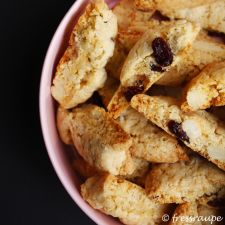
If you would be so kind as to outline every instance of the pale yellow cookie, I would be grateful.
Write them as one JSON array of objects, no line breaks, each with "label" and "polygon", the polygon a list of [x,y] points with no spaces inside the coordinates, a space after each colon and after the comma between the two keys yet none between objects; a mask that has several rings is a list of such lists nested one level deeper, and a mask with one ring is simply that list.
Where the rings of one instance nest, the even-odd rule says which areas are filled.
[{"label": "pale yellow cookie", "polygon": [[188,158],[186,154],[178,143],[176,139],[167,134],[167,133],[151,123],[141,114],[132,108],[128,108],[125,112],[123,112],[117,120],[123,129],[129,134],[130,134],[133,139],[134,146],[131,150],[131,154],[135,157],[140,158],[146,160],[150,162],[160,163],[164,162],[173,163],[180,160],[187,160]]},{"label": "pale yellow cookie", "polygon": [[212,38],[206,36],[201,33],[196,39],[193,43],[192,47],[188,50],[184,56],[183,60],[182,60],[174,67],[163,76],[156,84],[162,85],[171,86],[177,86],[187,82],[199,74],[202,69],[207,65],[211,63],[221,62],[221,61],[225,60],[225,45],[217,42]]},{"label": "pale yellow cookie", "polygon": [[160,30],[155,30],[155,32],[148,30],[134,46],[129,53],[124,63],[120,76],[121,86],[115,94],[108,106],[108,109],[112,116],[112,117],[116,118],[122,111],[128,107],[130,98],[138,93],[142,93],[152,86],[158,80],[169,70],[178,63],[182,59],[182,55],[185,51],[194,41],[199,31],[199,27],[191,23],[184,21],[179,21],[173,23],[168,26],[162,26]]},{"label": "pale yellow cookie", "polygon": [[204,195],[210,195],[219,191],[223,187],[225,186],[225,173],[214,165],[210,163],[206,160],[200,157],[192,156],[189,161],[181,161],[176,163],[170,164],[157,164],[153,165],[148,175],[147,176],[145,186],[146,192],[150,199],[154,200],[160,203],[177,203],[192,202],[196,200]]},{"label": "pale yellow cookie", "polygon": [[141,113],[152,122],[163,129],[170,134],[177,137],[193,150],[209,160],[215,164],[222,169],[225,170],[225,125],[214,116],[204,111],[199,111],[187,113],[183,112],[179,107],[179,103],[176,99],[168,97],[158,96],[151,97],[146,95],[141,94],[133,97],[131,101],[131,106]]},{"label": "pale yellow cookie", "polygon": [[156,204],[147,197],[145,190],[138,186],[130,182],[123,179],[118,178],[112,175],[107,174],[102,176],[96,176],[88,179],[81,187],[81,193],[84,199],[94,208],[114,217],[118,217],[124,224],[131,225],[156,225],[162,223],[162,217],[167,211],[169,205],[163,204],[165,205]]},{"label": "pale yellow cookie", "polygon": [[211,64],[204,68],[201,73],[188,83],[185,89],[181,107],[182,111],[195,111],[201,109],[206,109],[212,106],[220,106],[225,105],[225,61],[222,62]]},{"label": "pale yellow cookie", "polygon": [[85,102],[88,98],[92,96],[93,92],[102,87],[106,79],[106,72],[104,68],[109,59],[113,55],[114,47],[114,39],[117,33],[117,20],[115,16],[103,0],[95,0],[88,5],[84,13],[79,19],[71,35],[68,47],[61,59],[57,67],[55,76],[51,90],[53,96],[60,104],[64,108],[71,108],[81,103]]},{"label": "pale yellow cookie", "polygon": [[75,146],[78,152],[88,164],[95,167],[101,171],[106,171],[116,175],[124,175],[131,174],[134,169],[133,161],[130,154],[130,149],[132,145],[132,140],[130,136],[123,130],[117,122],[110,118],[103,108],[93,105],[85,105],[75,109],[69,114],[70,120],[69,127],[72,139]]}]

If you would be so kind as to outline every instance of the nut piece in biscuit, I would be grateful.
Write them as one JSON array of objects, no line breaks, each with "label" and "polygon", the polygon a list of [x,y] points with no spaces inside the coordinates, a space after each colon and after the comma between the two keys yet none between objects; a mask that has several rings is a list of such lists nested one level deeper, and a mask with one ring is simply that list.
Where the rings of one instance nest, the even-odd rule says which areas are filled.
[{"label": "nut piece in biscuit", "polygon": [[118,217],[124,224],[133,225],[156,225],[162,223],[162,216],[167,212],[168,205],[162,205],[156,204],[149,199],[146,194],[144,189],[130,182],[116,177],[112,175],[107,174],[102,176],[96,176],[88,179],[81,187],[81,193],[84,199],[94,208],[114,217]]},{"label": "nut piece in biscuit", "polygon": [[141,114],[132,108],[128,108],[125,112],[123,112],[117,120],[121,126],[126,132],[130,134],[133,139],[133,146],[134,146],[131,150],[131,154],[135,157],[143,159],[151,162],[160,163],[164,162],[168,163],[172,163],[176,162],[180,160],[187,160],[188,158],[186,154],[179,145],[176,139],[171,136],[150,122]]},{"label": "nut piece in biscuit", "polygon": [[190,161],[182,161],[172,164],[157,164],[153,165],[148,175],[147,176],[145,185],[146,191],[150,199],[154,200],[160,203],[177,203],[192,202],[204,195],[210,195],[219,191],[223,187],[225,186],[225,173],[214,165],[210,163],[206,160],[202,158],[196,157],[190,157]]},{"label": "nut piece in biscuit", "polygon": [[184,93],[181,109],[184,111],[195,111],[200,109],[204,109],[208,108],[212,106],[220,106],[225,105],[225,61],[223,62],[211,64],[204,68],[201,72],[201,73],[188,83]]},{"label": "nut piece in biscuit", "polygon": [[[199,27],[191,23],[184,21],[179,21],[169,25],[160,28],[163,28],[152,33],[152,29],[148,30],[129,52],[122,69],[120,78],[121,82],[121,86],[112,99],[108,107],[109,111],[115,119],[122,112],[121,108],[127,109],[126,108],[131,97],[139,93],[143,93],[148,89],[164,75],[166,71],[170,70],[174,66],[182,59],[182,55],[187,48],[192,44],[199,31]],[[121,105],[120,95],[124,96]]]},{"label": "nut piece in biscuit", "polygon": [[198,212],[198,204],[195,202],[187,202],[182,204],[181,204],[177,206],[173,214],[172,218],[169,223],[169,225],[190,225],[188,224],[197,225],[202,225],[202,223],[198,221],[197,222]]},{"label": "nut piece in biscuit", "polygon": [[73,142],[78,152],[84,159],[88,163],[92,166],[96,167],[99,171],[106,171],[111,173],[115,175],[124,175],[131,174],[134,169],[133,161],[130,154],[130,149],[132,145],[132,140],[130,136],[123,130],[117,122],[110,118],[103,108],[97,106],[91,105],[83,105],[82,107],[74,109],[71,114],[70,130]]},{"label": "nut piece in biscuit", "polygon": [[79,19],[71,35],[68,48],[66,50],[57,67],[55,76],[51,90],[53,96],[60,104],[64,108],[71,108],[86,101],[92,95],[94,91],[102,87],[106,79],[106,72],[104,68],[109,58],[113,55],[114,47],[114,39],[117,33],[117,21],[116,17],[108,7],[103,0],[95,0],[88,5],[83,15]]},{"label": "nut piece in biscuit", "polygon": [[179,103],[176,99],[170,97],[158,96],[151,97],[146,95],[141,94],[133,97],[131,101],[131,106],[139,112],[141,113],[148,119],[155,124],[160,127],[168,133],[178,138],[186,144],[190,148],[218,166],[221,169],[225,170],[225,128],[221,121],[220,121],[214,116],[202,110],[198,111],[186,113],[180,110]]}]

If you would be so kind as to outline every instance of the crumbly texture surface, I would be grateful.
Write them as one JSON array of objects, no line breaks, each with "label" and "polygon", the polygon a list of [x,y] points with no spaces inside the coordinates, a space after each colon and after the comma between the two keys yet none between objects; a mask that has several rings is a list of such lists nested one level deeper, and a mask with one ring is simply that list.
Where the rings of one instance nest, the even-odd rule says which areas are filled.
[{"label": "crumbly texture surface", "polygon": [[[169,25],[162,26],[161,29],[152,31],[151,29],[145,32],[141,38],[134,46],[129,53],[123,65],[120,76],[121,86],[112,99],[109,104],[108,109],[111,114],[115,118],[129,105],[127,99],[123,97],[123,89],[125,90],[130,87],[136,87],[137,83],[139,84],[140,82],[143,87],[143,92],[147,90],[165,74],[165,72],[172,68],[175,65],[182,59],[182,55],[187,48],[192,44],[196,37],[199,31],[199,27],[191,23],[184,21],[179,21],[173,23]],[[153,57],[153,53],[152,42],[157,38],[163,38],[171,50],[173,55],[173,59],[170,65],[162,67],[158,65],[154,56]],[[155,66],[155,67],[159,67],[163,70],[157,71],[151,68]]]},{"label": "crumbly texture surface", "polygon": [[161,31],[155,31],[153,34],[151,30],[146,32],[130,51],[127,57],[122,69],[120,78],[121,84],[125,87],[132,85],[137,81],[139,75],[144,75],[148,80],[146,86],[146,90],[161,77],[164,73],[151,70],[151,65],[153,64],[157,65],[157,63],[152,55],[153,53],[152,43],[154,39],[160,37],[164,38],[168,45],[171,49],[174,56],[173,62],[171,66],[164,67],[163,70],[167,71],[175,64],[179,61],[179,57],[182,51],[186,48],[193,43],[199,31],[199,26],[189,23],[185,21],[178,21],[168,26],[162,27]]},{"label": "crumbly texture surface", "polygon": [[[199,111],[187,113],[181,111],[179,103],[176,99],[170,97],[156,96],[153,97],[141,94],[133,97],[131,101],[131,106],[139,112],[143,114],[149,120],[170,134],[179,138],[190,148],[217,165],[221,169],[225,170],[225,128],[224,124],[211,114],[204,111]],[[170,128],[171,120],[174,125],[174,129],[180,128],[172,132]]]},{"label": "crumbly texture surface", "polygon": [[208,65],[208,66],[201,71],[201,73],[188,83],[185,89],[182,103],[181,108],[184,111],[195,111],[201,109],[206,109],[212,106],[221,106],[225,105],[225,60],[224,62],[216,63]]},{"label": "crumbly texture surface", "polygon": [[133,162],[134,166],[134,170],[132,174],[123,176],[118,176],[121,178],[125,179],[134,183],[142,187],[144,187],[146,176],[148,172],[150,167],[150,163],[148,161],[134,157],[132,157]]},{"label": "crumbly texture surface", "polygon": [[163,223],[161,219],[163,214],[167,211],[168,206],[156,204],[149,199],[146,194],[144,190],[140,187],[130,182],[116,177],[112,175],[106,175],[100,176],[96,176],[88,179],[81,187],[81,193],[84,199],[94,208],[114,217],[118,217],[124,224],[133,225],[154,225]]},{"label": "crumbly texture surface", "polygon": [[191,157],[189,161],[181,161],[176,163],[170,164],[164,164],[154,165],[147,176],[145,186],[146,191],[149,198],[157,202],[162,203],[177,203],[192,202],[204,195],[210,195],[219,191],[223,187],[225,186],[225,173],[214,165],[209,163],[207,160],[197,157]]},{"label": "crumbly texture surface", "polygon": [[89,98],[90,98],[94,91],[102,87],[106,79],[106,75],[105,66],[109,59],[113,55],[114,47],[114,39],[117,33],[117,18],[108,7],[103,0],[97,0],[90,3],[86,8],[85,12],[79,19],[70,37],[69,45],[61,59],[57,67],[55,76],[51,90],[53,96],[60,104],[64,108],[72,108],[79,104],[84,102]]},{"label": "crumbly texture surface", "polygon": [[193,218],[198,216],[198,212],[197,208],[198,206],[196,202],[186,202],[188,203],[184,203],[177,206],[173,214],[172,218],[169,223],[169,225],[190,225],[188,224],[197,225],[202,225],[202,223],[194,220],[188,219],[191,217]]},{"label": "crumbly texture surface", "polygon": [[208,3],[207,1],[204,3],[200,5],[193,7],[176,10],[169,12],[165,12],[167,16],[171,18],[186,19],[193,22],[199,23],[203,28],[220,32],[225,32],[225,13],[224,15],[225,8],[225,4],[224,0],[220,0],[214,1],[213,0]]},{"label": "crumbly texture surface", "polygon": [[106,171],[111,173],[115,175],[124,175],[133,173],[134,168],[130,153],[130,149],[132,145],[132,140],[130,136],[123,130],[117,122],[110,118],[103,108],[97,106],[91,105],[85,105],[74,109],[70,114],[71,119],[70,122],[70,130],[73,142],[78,152],[84,159],[88,163],[92,166],[96,167],[99,171]]},{"label": "crumbly texture surface", "polygon": [[161,85],[172,86],[177,86],[187,82],[199,74],[204,67],[209,64],[224,61],[225,59],[225,45],[217,42],[216,40],[205,35],[201,33],[198,36],[191,47],[184,55],[182,60],[170,70],[161,78],[158,80],[157,84]]},{"label": "crumbly texture surface", "polygon": [[130,107],[124,112],[120,116],[117,120],[121,126],[126,132],[130,134],[133,140],[133,147],[131,150],[131,154],[136,157],[146,160],[150,162],[160,163],[164,162],[173,163],[180,160],[187,160],[188,158],[186,154],[179,145],[176,139],[169,135],[167,133],[151,123],[141,114],[135,110]]}]

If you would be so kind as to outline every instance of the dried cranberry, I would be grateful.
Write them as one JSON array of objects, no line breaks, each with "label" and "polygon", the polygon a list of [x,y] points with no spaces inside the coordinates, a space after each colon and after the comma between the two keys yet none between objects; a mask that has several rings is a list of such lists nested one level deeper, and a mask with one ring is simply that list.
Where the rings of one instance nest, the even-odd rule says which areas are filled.
[{"label": "dried cranberry", "polygon": [[186,133],[182,128],[181,123],[177,123],[177,122],[172,120],[168,123],[168,127],[171,133],[175,134],[177,138],[181,139],[179,140],[185,141],[189,143],[189,138]]},{"label": "dried cranberry", "polygon": [[173,55],[170,47],[164,39],[160,37],[156,38],[155,38],[152,43],[153,55],[157,63],[162,66],[168,66],[172,64],[173,60]]},{"label": "dried cranberry", "polygon": [[207,204],[210,206],[215,207],[224,207],[225,205],[225,199],[221,198],[217,198],[219,199],[215,199],[210,201],[209,200]]},{"label": "dried cranberry", "polygon": [[164,72],[164,71],[161,66],[158,66],[154,64],[151,65],[151,70],[153,71],[160,72]]},{"label": "dried cranberry", "polygon": [[128,102],[129,101],[130,101],[133,96],[137,94],[142,93],[144,90],[144,85],[142,81],[139,81],[133,86],[126,87],[124,91],[124,95]]}]

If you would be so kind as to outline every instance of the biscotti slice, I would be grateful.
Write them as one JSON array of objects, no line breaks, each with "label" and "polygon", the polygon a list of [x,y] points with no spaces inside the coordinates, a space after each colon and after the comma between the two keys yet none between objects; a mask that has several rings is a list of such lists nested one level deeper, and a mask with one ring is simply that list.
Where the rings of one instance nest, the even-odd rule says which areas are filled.
[{"label": "biscotti slice", "polygon": [[217,165],[219,167],[225,171],[225,125],[214,116],[210,114],[205,111],[198,111],[186,113],[182,111],[179,106],[179,102],[175,99],[169,97],[159,96],[155,96],[153,97],[141,94],[133,97],[131,101],[131,106],[139,112],[143,114],[148,119],[155,124],[163,129],[168,133],[178,138],[182,141],[189,147],[193,150]]},{"label": "biscotti slice", "polygon": [[103,88],[99,89],[98,92],[101,97],[103,103],[105,107],[107,107],[111,99],[119,86],[119,81],[116,79],[112,77],[108,76]]},{"label": "biscotti slice", "polygon": [[[111,114],[115,118],[122,112],[121,108],[126,109],[131,98],[136,94],[145,92],[148,89],[170,69],[178,63],[182,59],[182,55],[193,42],[195,39],[199,31],[199,27],[191,23],[184,21],[180,21],[172,23],[168,26],[161,27],[162,29],[152,31],[151,29],[147,31],[131,50],[128,55],[123,66],[120,77],[121,82],[121,86],[109,104],[108,109]],[[123,98],[121,105],[120,94]]]},{"label": "biscotti slice", "polygon": [[201,73],[188,83],[185,89],[182,103],[181,108],[184,111],[195,111],[201,109],[206,109],[212,106],[220,106],[225,105],[225,61],[223,62],[211,64],[204,68],[201,72]]},{"label": "biscotti slice", "polygon": [[117,120],[121,126],[133,139],[133,143],[134,148],[131,149],[131,154],[135,157],[140,158],[146,160],[150,162],[160,163],[164,162],[173,163],[180,160],[187,160],[188,158],[186,154],[178,143],[176,139],[169,135],[164,131],[159,128],[150,122],[141,114],[135,110],[129,107],[125,112],[123,112]]},{"label": "biscotti slice", "polygon": [[109,59],[113,55],[114,47],[114,39],[117,33],[117,20],[115,16],[103,0],[95,0],[88,5],[84,13],[79,19],[70,37],[69,45],[61,59],[57,67],[55,76],[51,90],[53,96],[63,108],[71,108],[81,103],[85,102],[88,98],[92,96],[93,92],[103,86],[106,79],[106,72],[104,68]]},{"label": "biscotti slice", "polygon": [[122,69],[120,78],[122,86],[125,87],[127,92],[130,90],[130,87],[135,87],[140,88],[141,85],[145,91],[161,77],[182,58],[182,54],[186,48],[192,44],[196,37],[199,31],[199,27],[197,25],[184,21],[178,21],[163,27],[159,30],[155,30],[153,34],[151,30],[144,33],[142,37],[135,45],[131,50],[128,55]]},{"label": "biscotti slice", "polygon": [[220,62],[225,60],[225,45],[217,42],[213,39],[206,36],[207,35],[200,34],[195,40],[192,45],[192,47],[188,50],[184,56],[183,60],[180,61],[177,65],[167,72],[163,77],[159,79],[156,83],[160,85],[173,86],[177,86],[189,81],[200,73],[203,68],[207,65],[213,63]]},{"label": "biscotti slice", "polygon": [[[210,37],[205,34],[206,33],[201,32],[197,37],[190,48],[186,52],[183,57],[183,59],[167,72],[166,72],[164,76],[157,81],[156,84],[167,86],[178,86],[184,83],[189,81],[200,73],[201,70],[207,65],[213,63],[220,62],[225,60],[225,45]],[[129,27],[129,30],[123,30],[118,32],[117,39],[128,52],[141,37],[146,30],[149,29],[155,30],[162,26],[173,23],[171,22],[164,22],[154,27],[152,23],[151,26],[147,26],[147,24],[144,24],[142,29],[138,26]],[[124,62],[124,59],[121,61]]]},{"label": "biscotti slice", "polygon": [[169,223],[169,225],[191,225],[189,224],[196,225],[201,225],[203,224],[199,221],[198,220],[198,204],[195,202],[187,202],[182,204],[181,204],[177,206],[175,210]]},{"label": "biscotti slice", "polygon": [[148,175],[147,176],[145,186],[146,192],[150,199],[160,203],[177,203],[192,202],[196,200],[204,195],[210,195],[219,191],[223,187],[225,186],[225,173],[214,165],[210,163],[206,160],[200,157],[192,156],[189,161],[181,161],[171,164],[166,163],[164,164],[157,164],[153,165]]},{"label": "biscotti slice", "polygon": [[158,10],[164,15],[172,19],[185,19],[194,22],[199,23],[202,27],[206,29],[213,30],[221,32],[225,32],[225,13],[224,15],[225,8],[225,4],[224,0],[199,0],[195,1],[177,0],[169,1],[171,0],[135,0],[135,3],[138,8],[146,11]]},{"label": "biscotti slice", "polygon": [[112,175],[107,174],[102,176],[96,176],[88,179],[81,187],[81,193],[84,199],[94,208],[114,217],[118,217],[124,224],[131,225],[156,225],[162,223],[162,217],[167,210],[168,205],[162,205],[156,204],[149,199],[146,194],[144,189],[130,182],[123,179],[118,178]]},{"label": "biscotti slice", "polygon": [[76,108],[70,113],[71,120],[70,121],[70,131],[73,142],[78,152],[83,158],[86,162],[95,167],[101,171],[106,171],[111,173],[115,175],[124,175],[131,174],[134,169],[133,161],[130,154],[130,149],[132,145],[132,140],[130,136],[123,130],[117,122],[110,118],[103,108],[93,105],[83,105],[82,107]]},{"label": "biscotti slice", "polygon": [[219,0],[215,1],[210,1],[210,3],[206,2],[198,6],[194,7],[186,8],[165,12],[161,12],[171,18],[181,19],[185,19],[189,21],[199,23],[203,28],[207,29],[225,33],[225,1],[223,0]]}]

